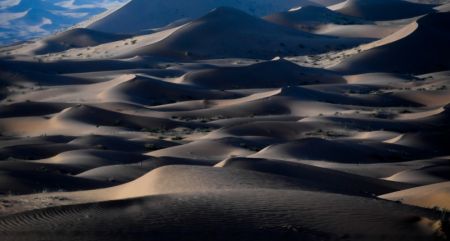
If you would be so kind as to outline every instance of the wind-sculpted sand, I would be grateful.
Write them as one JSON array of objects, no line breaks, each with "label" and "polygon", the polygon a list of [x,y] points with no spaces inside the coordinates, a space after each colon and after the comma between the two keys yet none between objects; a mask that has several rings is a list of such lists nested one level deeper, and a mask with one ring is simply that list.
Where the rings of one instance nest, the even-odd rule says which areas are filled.
[{"label": "wind-sculpted sand", "polygon": [[[446,5],[422,4],[398,0],[386,1],[251,1],[249,6],[229,1],[213,11],[211,1],[205,1],[207,11],[188,8],[185,13],[169,11],[164,18],[147,21],[155,9],[140,9],[152,1],[133,0],[124,7],[84,24],[84,29],[75,28],[43,39],[0,48],[0,237],[4,241],[67,240],[143,240],[167,241],[178,240],[409,240],[445,240],[449,239],[450,179],[450,17]],[[171,24],[181,15],[191,18]]]}]

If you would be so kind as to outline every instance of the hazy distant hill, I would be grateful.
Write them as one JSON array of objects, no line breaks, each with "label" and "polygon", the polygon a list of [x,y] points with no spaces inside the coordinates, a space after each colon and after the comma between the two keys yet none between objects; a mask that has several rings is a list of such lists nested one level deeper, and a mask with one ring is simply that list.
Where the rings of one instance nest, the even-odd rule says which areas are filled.
[{"label": "hazy distant hill", "polygon": [[105,0],[97,1],[75,0],[71,1],[63,0],[6,0],[0,2],[0,44],[7,44],[12,42],[25,40],[45,35],[64,28],[71,26],[87,19],[94,15],[101,13],[110,8],[117,6],[122,3],[126,2],[126,0]]}]

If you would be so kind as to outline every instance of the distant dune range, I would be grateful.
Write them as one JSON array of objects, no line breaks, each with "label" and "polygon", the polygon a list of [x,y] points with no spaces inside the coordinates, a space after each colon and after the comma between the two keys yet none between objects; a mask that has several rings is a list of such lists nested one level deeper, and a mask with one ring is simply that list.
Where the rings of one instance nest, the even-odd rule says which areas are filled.
[{"label": "distant dune range", "polygon": [[133,0],[121,8],[101,19],[92,23],[88,24],[88,28],[101,31],[119,33],[136,33],[156,28],[164,27],[177,21],[181,22],[194,19],[200,17],[212,9],[223,6],[239,9],[253,15],[262,16],[267,15],[272,12],[286,11],[292,8],[304,5],[309,5],[330,4],[337,1],[305,0],[282,0],[275,2],[268,0],[253,0],[247,1],[225,0],[214,1],[212,0],[195,0],[188,2],[180,0],[165,1],[159,0],[155,1],[137,0]]},{"label": "distant dune range", "polygon": [[31,42],[0,48],[0,233],[2,240],[31,241],[134,240],[170,241],[175,240],[371,240],[403,241],[418,240],[445,240],[449,238],[450,168],[450,35],[448,6],[432,2],[391,0],[371,1],[348,0],[218,1],[155,1],[133,0],[118,10],[101,15],[72,29]]},{"label": "distant dune range", "polygon": [[205,58],[238,57],[256,57],[266,59],[279,55],[289,55],[319,53],[325,52],[330,48],[342,48],[357,45],[362,40],[350,39],[340,39],[333,37],[321,36],[294,30],[270,23],[235,9],[222,7],[214,10],[205,16],[182,27],[166,38],[154,44],[140,48],[125,54],[121,57],[130,57],[138,55],[156,55],[168,57]]}]

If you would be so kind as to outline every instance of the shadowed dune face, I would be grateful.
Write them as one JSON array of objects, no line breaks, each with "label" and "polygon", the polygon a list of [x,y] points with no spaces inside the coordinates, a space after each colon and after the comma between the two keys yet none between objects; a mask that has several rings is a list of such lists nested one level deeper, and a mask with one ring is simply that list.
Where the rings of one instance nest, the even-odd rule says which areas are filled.
[{"label": "shadowed dune face", "polygon": [[277,1],[265,0],[253,0],[244,2],[231,0],[192,0],[188,2],[181,0],[162,1],[162,0],[153,1],[139,0],[131,0],[128,4],[114,12],[89,24],[88,28],[101,31],[119,33],[133,33],[144,32],[153,29],[161,28],[174,23],[181,22],[200,17],[212,9],[223,6],[235,8],[253,15],[263,16],[276,11],[286,11],[291,8],[303,5],[315,4],[314,1],[302,0],[281,0]]},{"label": "shadowed dune face", "polygon": [[322,53],[326,51],[326,48],[332,48],[336,49],[349,47],[361,43],[361,40],[353,39],[342,39],[317,35],[299,31],[273,24],[235,9],[224,7],[220,7],[201,18],[185,25],[163,40],[154,44],[144,47],[123,55],[123,57],[131,57],[137,55],[156,55],[168,57],[189,58],[217,58],[236,57],[247,58],[245,57],[270,59],[280,55],[294,55],[299,54]]},{"label": "shadowed dune face", "polygon": [[[196,195],[188,194],[164,195],[123,201],[102,203],[95,205],[70,206],[56,209],[49,209],[36,212],[36,217],[30,220],[27,213],[6,218],[1,221],[2,227],[1,231],[14,234],[14,236],[6,235],[6,241],[17,236],[27,240],[42,230],[44,216],[47,223],[54,223],[58,236],[70,240],[76,240],[75,233],[82,231],[85,237],[98,237],[97,233],[103,233],[102,240],[120,240],[127,239],[148,240],[149,233],[152,240],[167,240],[183,235],[189,240],[194,240],[193,237],[200,237],[215,240],[224,240],[231,237],[237,240],[247,240],[256,236],[260,240],[270,240],[274,238],[287,237],[287,240],[306,239],[310,240],[335,239],[344,235],[349,238],[356,236],[363,240],[370,240],[374,237],[396,237],[404,235],[406,230],[417,225],[423,218],[409,215],[412,210],[425,218],[430,216],[426,211],[405,207],[398,208],[397,204],[329,194],[293,191],[288,192],[271,190],[263,190],[256,192],[248,190],[224,192],[214,192],[201,193]],[[354,220],[354,225],[350,226],[335,223],[335,219],[320,219],[313,210],[317,210],[321,214],[328,213],[328,206],[336,207],[338,219]],[[417,240],[426,240],[426,231],[417,230],[416,232],[408,232],[405,237]],[[167,218],[172,214],[166,210],[167,205],[174,207],[178,216],[176,220]],[[78,214],[84,217],[82,224],[69,217]],[[380,220],[388,220],[388,227],[394,227],[395,232],[383,230],[387,223]],[[56,237],[45,233],[43,237],[51,239]],[[109,226],[117,231],[109,234]],[[100,212],[105,219],[98,219]],[[366,215],[372,216],[370,220],[365,219]],[[286,209],[287,203],[293,209]],[[104,225],[106,219],[108,226]],[[217,230],[217,226],[223,227]]]},{"label": "shadowed dune face", "polygon": [[61,33],[46,39],[42,40],[41,46],[37,47],[33,52],[34,54],[38,55],[61,52],[73,48],[78,48],[94,46],[109,42],[112,42],[131,37],[127,35],[114,34],[99,32],[95,31],[86,29],[73,29]]},{"label": "shadowed dune face", "polygon": [[333,7],[328,8],[320,6],[305,6],[298,9],[274,14],[264,17],[267,21],[291,28],[312,33],[324,35],[333,36],[344,38],[358,38],[362,42],[366,41],[369,42],[391,35],[403,27],[402,21],[396,22],[389,22],[388,24],[384,24],[384,22],[378,22],[359,16],[346,15],[346,14],[331,10],[335,8]]},{"label": "shadowed dune face", "polygon": [[225,99],[234,97],[237,95],[221,91],[213,91],[206,89],[197,88],[190,86],[184,86],[180,84],[175,84],[150,78],[147,78],[143,76],[137,76],[133,78],[100,93],[101,98],[110,101],[116,100],[121,101],[129,99],[130,102],[151,105],[165,104],[167,103],[192,100],[211,99]]},{"label": "shadowed dune face", "polygon": [[[285,60],[275,60],[273,61],[258,63],[250,66],[240,67],[229,67],[195,71],[186,74],[183,78],[183,82],[215,89],[233,89],[266,88],[273,88],[294,85],[316,84],[325,81],[328,83],[341,83],[345,81],[339,76],[331,72],[310,68],[303,68],[295,64]],[[287,73],[282,76],[278,73]]]},{"label": "shadowed dune face", "polygon": [[450,193],[449,182],[443,182],[409,189],[404,190],[397,192],[391,193],[381,196],[382,198],[390,200],[401,200],[406,203],[412,205],[419,206],[427,208],[433,208],[440,207],[446,209],[450,207],[448,200]]},{"label": "shadowed dune face", "polygon": [[414,17],[432,12],[434,11],[432,5],[412,3],[407,1],[401,0],[347,0],[343,7],[337,10],[339,12],[348,15],[376,21],[387,20],[401,19]]},{"label": "shadowed dune face", "polygon": [[15,241],[153,240],[158,241],[189,240],[268,240],[355,240],[379,241],[448,240],[449,232],[450,130],[450,23],[446,5],[424,4],[420,1],[382,0],[281,0],[156,1],[133,0],[122,8],[94,19],[76,28],[39,40],[0,48],[0,239]]},{"label": "shadowed dune face", "polygon": [[[450,13],[432,13],[417,20],[417,28],[410,34],[396,41],[366,51],[359,55],[354,56],[340,64],[334,69],[357,73],[361,73],[369,71],[376,72],[387,72],[408,73],[423,74],[432,72],[448,70],[450,64],[447,57],[450,52],[450,49],[447,43],[450,41],[449,29]],[[431,40],[434,45],[429,45]],[[409,51],[412,49],[416,51]]]},{"label": "shadowed dune face", "polygon": [[305,6],[298,10],[274,14],[263,18],[274,23],[302,30],[309,31],[315,30],[322,25],[328,24],[347,25],[363,24],[370,22],[359,18],[338,13],[331,10],[325,7],[311,6]]}]

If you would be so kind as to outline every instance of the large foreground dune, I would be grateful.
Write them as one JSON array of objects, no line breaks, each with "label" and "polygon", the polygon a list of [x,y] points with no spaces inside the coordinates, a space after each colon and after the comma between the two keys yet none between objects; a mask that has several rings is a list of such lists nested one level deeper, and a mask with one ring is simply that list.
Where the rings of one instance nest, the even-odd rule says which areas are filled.
[{"label": "large foreground dune", "polygon": [[[397,204],[381,201],[369,200],[346,196],[298,191],[287,191],[265,190],[256,191],[242,189],[238,191],[216,192],[208,192],[193,194],[160,195],[143,198],[84,205],[70,206],[41,210],[31,213],[25,213],[8,217],[1,220],[1,233],[10,233],[3,237],[7,240],[28,240],[36,235],[46,239],[83,240],[83,238],[97,238],[101,236],[103,240],[168,240],[182,236],[189,240],[195,240],[200,237],[211,240],[252,240],[256,237],[260,240],[270,240],[281,237],[285,240],[296,240],[301,239],[314,240],[350,238],[356,237],[360,240],[376,240],[382,237],[386,240],[427,240],[427,233],[433,230],[428,225],[432,224],[432,214],[426,211],[409,207],[401,207]],[[330,216],[330,205],[337,214]],[[45,232],[50,227],[54,234]],[[421,216],[411,216],[411,211]],[[348,220],[345,225],[339,220]]]}]

